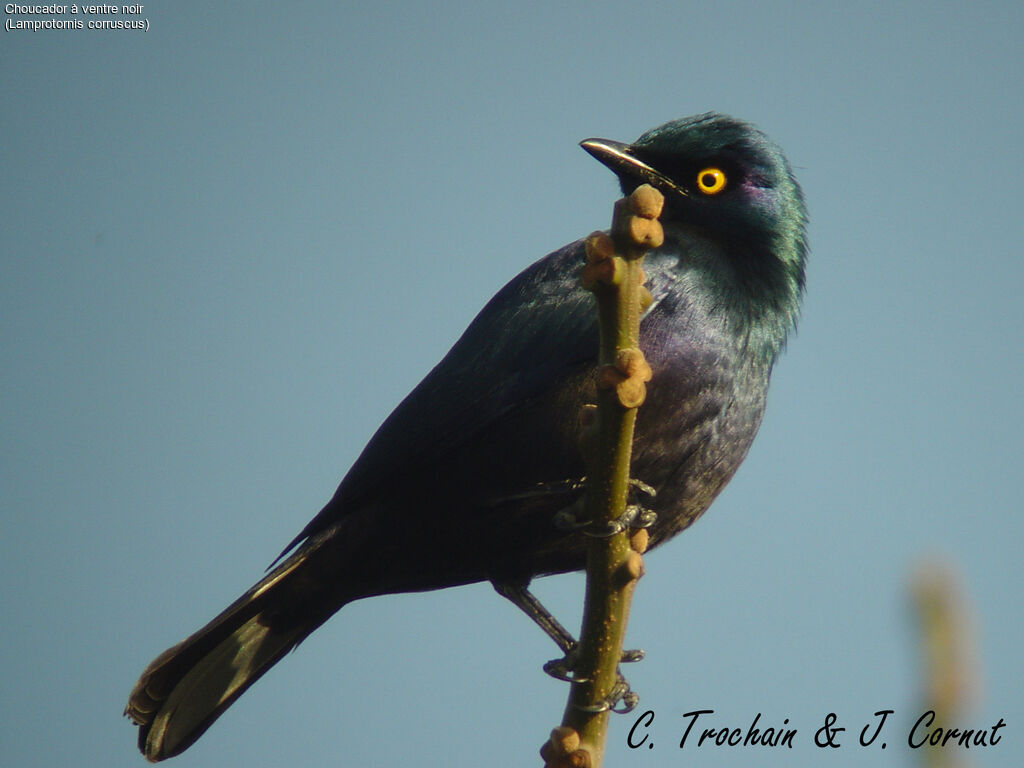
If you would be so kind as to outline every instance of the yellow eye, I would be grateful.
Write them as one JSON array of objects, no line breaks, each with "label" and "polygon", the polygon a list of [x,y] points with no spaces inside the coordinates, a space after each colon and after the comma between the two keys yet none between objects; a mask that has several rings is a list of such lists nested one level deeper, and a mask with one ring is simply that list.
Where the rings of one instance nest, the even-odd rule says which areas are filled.
[{"label": "yellow eye", "polygon": [[725,188],[727,181],[726,175],[721,169],[714,167],[709,167],[700,171],[697,175],[697,186],[699,191],[707,195],[714,195],[719,193]]}]

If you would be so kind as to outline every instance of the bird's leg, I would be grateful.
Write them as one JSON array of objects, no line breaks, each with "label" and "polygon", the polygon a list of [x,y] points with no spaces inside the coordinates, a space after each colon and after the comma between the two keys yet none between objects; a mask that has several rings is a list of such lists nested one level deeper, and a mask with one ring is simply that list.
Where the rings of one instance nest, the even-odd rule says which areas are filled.
[{"label": "bird's leg", "polygon": [[574,652],[578,642],[527,588],[528,582],[498,581],[492,581],[493,585],[498,594],[508,599],[536,623],[556,644],[564,653],[568,655]]},{"label": "bird's leg", "polygon": [[[528,589],[528,582],[508,581],[491,581],[497,593],[509,600],[534,621],[556,644],[565,655],[560,659],[549,660],[543,665],[544,672],[555,678],[569,682],[585,682],[586,680],[572,675],[578,648],[577,641]],[[624,676],[619,671],[618,679],[610,695],[587,710],[598,712],[609,710],[622,713],[631,711],[638,701],[637,695],[633,692]],[[640,661],[645,657],[642,649],[624,650],[620,661],[627,663]],[[615,708],[621,700],[623,707]]]},{"label": "bird's leg", "polygon": [[647,528],[654,524],[657,514],[636,501],[636,495],[642,495],[653,499],[656,495],[656,489],[636,478],[630,478],[629,483],[630,503],[627,504],[623,514],[618,519],[599,525],[590,520],[579,521],[576,512],[583,502],[582,498],[571,506],[557,513],[554,518],[555,526],[562,530],[581,530],[587,535],[600,538],[610,537],[631,528]]}]

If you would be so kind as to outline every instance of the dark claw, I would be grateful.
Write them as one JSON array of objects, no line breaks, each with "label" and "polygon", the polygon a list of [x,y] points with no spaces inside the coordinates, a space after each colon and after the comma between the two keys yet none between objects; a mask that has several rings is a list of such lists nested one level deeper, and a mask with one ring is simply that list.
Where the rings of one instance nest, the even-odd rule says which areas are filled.
[{"label": "dark claw", "polygon": [[[639,702],[639,696],[631,690],[627,681],[621,675],[607,698],[601,700],[593,705],[577,707],[583,712],[596,713],[610,711],[621,714],[627,713],[633,710]],[[622,707],[616,706],[622,701]]]},{"label": "dark claw", "polygon": [[[656,513],[636,503],[628,504],[622,516],[616,520],[597,524],[592,521],[580,521],[577,512],[584,506],[581,499],[571,506],[558,512],[554,518],[554,525],[560,530],[566,531],[581,530],[588,536],[599,538],[608,538],[631,528],[648,528],[658,519]],[[635,478],[629,480],[631,496],[638,492],[650,498],[656,497],[656,489]]]},{"label": "dark claw", "polygon": [[[564,657],[546,662],[543,666],[543,671],[553,678],[567,682],[587,682],[586,678],[575,677],[574,670],[576,659],[577,647],[573,646]],[[633,663],[641,661],[645,656],[645,651],[641,649],[632,649],[623,651],[620,661],[624,663]],[[628,684],[620,673],[620,682],[625,684],[628,691]]]},{"label": "dark claw", "polygon": [[629,527],[636,529],[649,528],[657,521],[657,513],[639,505],[631,505],[626,508],[626,513],[630,515]]},{"label": "dark claw", "polygon": [[640,480],[635,478],[630,478],[629,483],[633,490],[641,493],[652,499],[656,498],[657,493],[656,489]]},{"label": "dark claw", "polygon": [[628,528],[628,524],[621,518],[616,520],[605,522],[600,524],[596,524],[592,521],[588,522],[583,529],[585,535],[596,538],[608,538],[622,532]]},{"label": "dark claw", "polygon": [[[630,713],[639,703],[639,696],[632,691],[626,678],[618,671],[616,683],[607,697],[592,705],[578,707],[583,711],[594,713],[609,711],[621,714]],[[563,658],[549,661],[543,665],[544,672],[556,679],[572,683],[588,682],[586,678],[575,677],[573,670],[576,662],[577,647],[573,647]],[[644,658],[645,652],[640,649],[623,650],[621,660],[624,663],[638,662]]]},{"label": "dark claw", "polygon": [[543,671],[552,677],[559,680],[572,683],[588,682],[586,678],[579,678],[574,676],[573,669],[575,662],[575,652],[573,651],[565,657],[548,661],[543,666]]},{"label": "dark claw", "polygon": [[622,517],[599,526],[591,525],[583,531],[588,536],[602,538],[610,537],[629,529],[648,528],[658,519],[656,513],[637,504],[630,504],[625,508]]},{"label": "dark claw", "polygon": [[[658,514],[639,503],[633,503],[627,507],[627,512],[631,513],[630,527],[635,528],[648,528],[656,522]],[[630,481],[631,490],[634,496],[638,493],[642,494],[653,500],[656,496],[656,489],[635,478],[631,478]]]},{"label": "dark claw", "polygon": [[639,695],[629,689],[622,697],[622,707],[612,707],[612,711],[619,714],[625,714],[630,712],[636,707],[639,702]]}]

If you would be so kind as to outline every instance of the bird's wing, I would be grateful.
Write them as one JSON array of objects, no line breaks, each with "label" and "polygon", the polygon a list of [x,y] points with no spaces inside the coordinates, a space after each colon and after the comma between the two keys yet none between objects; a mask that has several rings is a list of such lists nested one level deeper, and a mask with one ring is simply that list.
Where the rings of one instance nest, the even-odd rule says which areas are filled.
[{"label": "bird's wing", "polygon": [[325,529],[384,483],[395,483],[408,471],[457,450],[475,435],[562,383],[572,369],[592,365],[597,355],[598,333],[592,295],[578,286],[578,269],[583,263],[583,242],[577,241],[545,257],[519,274],[491,299],[444,358],[399,405],[376,432],[339,487],[334,497],[284,551]]}]

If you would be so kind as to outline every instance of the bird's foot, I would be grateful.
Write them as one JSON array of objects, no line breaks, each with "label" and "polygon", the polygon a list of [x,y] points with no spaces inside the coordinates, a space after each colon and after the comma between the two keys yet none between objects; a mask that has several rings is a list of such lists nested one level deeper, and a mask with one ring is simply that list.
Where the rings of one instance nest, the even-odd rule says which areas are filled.
[{"label": "bird's foot", "polygon": [[[575,667],[578,661],[578,642],[534,596],[523,582],[501,580],[492,582],[497,592],[512,602],[529,616],[558,646],[565,655],[561,658],[548,661],[543,667],[545,673],[557,679],[573,683],[583,683],[589,680],[575,676]],[[587,711],[601,712],[608,711],[623,713],[631,711],[636,705],[639,699],[636,693],[632,691],[626,678],[617,669],[617,680],[608,696],[594,704]],[[640,649],[623,650],[619,663],[634,663],[643,659],[646,653]]]},{"label": "bird's foot", "polygon": [[629,501],[623,513],[618,519],[597,523],[591,520],[580,521],[576,512],[584,506],[582,499],[555,515],[554,522],[559,529],[567,531],[580,530],[587,535],[599,538],[608,538],[629,529],[649,528],[657,519],[656,513],[635,500],[640,494],[653,500],[657,490],[636,478],[630,478],[629,483]]},{"label": "bird's foot", "polygon": [[619,673],[619,677],[608,696],[592,705],[573,705],[578,709],[585,712],[594,713],[609,711],[620,714],[630,713],[637,705],[639,701],[638,693],[632,691],[627,680]]},{"label": "bird's foot", "polygon": [[[550,660],[543,665],[543,671],[553,678],[567,682],[574,682],[578,683],[587,682],[588,680],[575,675],[575,668],[578,658],[578,643],[574,640],[563,658]],[[642,660],[645,656],[645,651],[640,649],[623,650],[620,660],[621,663],[634,663]],[[625,681],[620,672],[619,676],[621,680]]]},{"label": "bird's foot", "polygon": [[558,680],[566,682],[586,682],[586,678],[578,678],[574,676],[574,670],[577,658],[577,649],[574,642],[573,647],[562,658],[550,660],[543,665],[543,671],[550,676]]},{"label": "bird's foot", "polygon": [[[627,679],[617,669],[617,679],[608,695],[594,704],[576,707],[583,711],[597,713],[607,711],[619,713],[628,713],[636,707],[640,697],[631,688]],[[565,657],[547,662],[543,668],[547,674],[557,679],[573,683],[589,682],[586,678],[577,677],[573,672],[577,659],[577,650],[574,646]],[[635,662],[644,658],[644,652],[638,649],[624,651],[620,660],[624,663]]]},{"label": "bird's foot", "polygon": [[[617,679],[612,689],[607,696],[591,705],[576,706],[583,711],[597,713],[607,711],[618,713],[627,713],[635,709],[640,697],[632,690],[628,681],[619,669],[617,671]],[[543,666],[544,672],[556,679],[572,683],[584,683],[590,680],[575,675],[574,671],[577,660],[577,647],[575,646],[562,658],[549,661]],[[642,660],[645,654],[641,649],[624,650],[620,662],[630,663]]]}]

